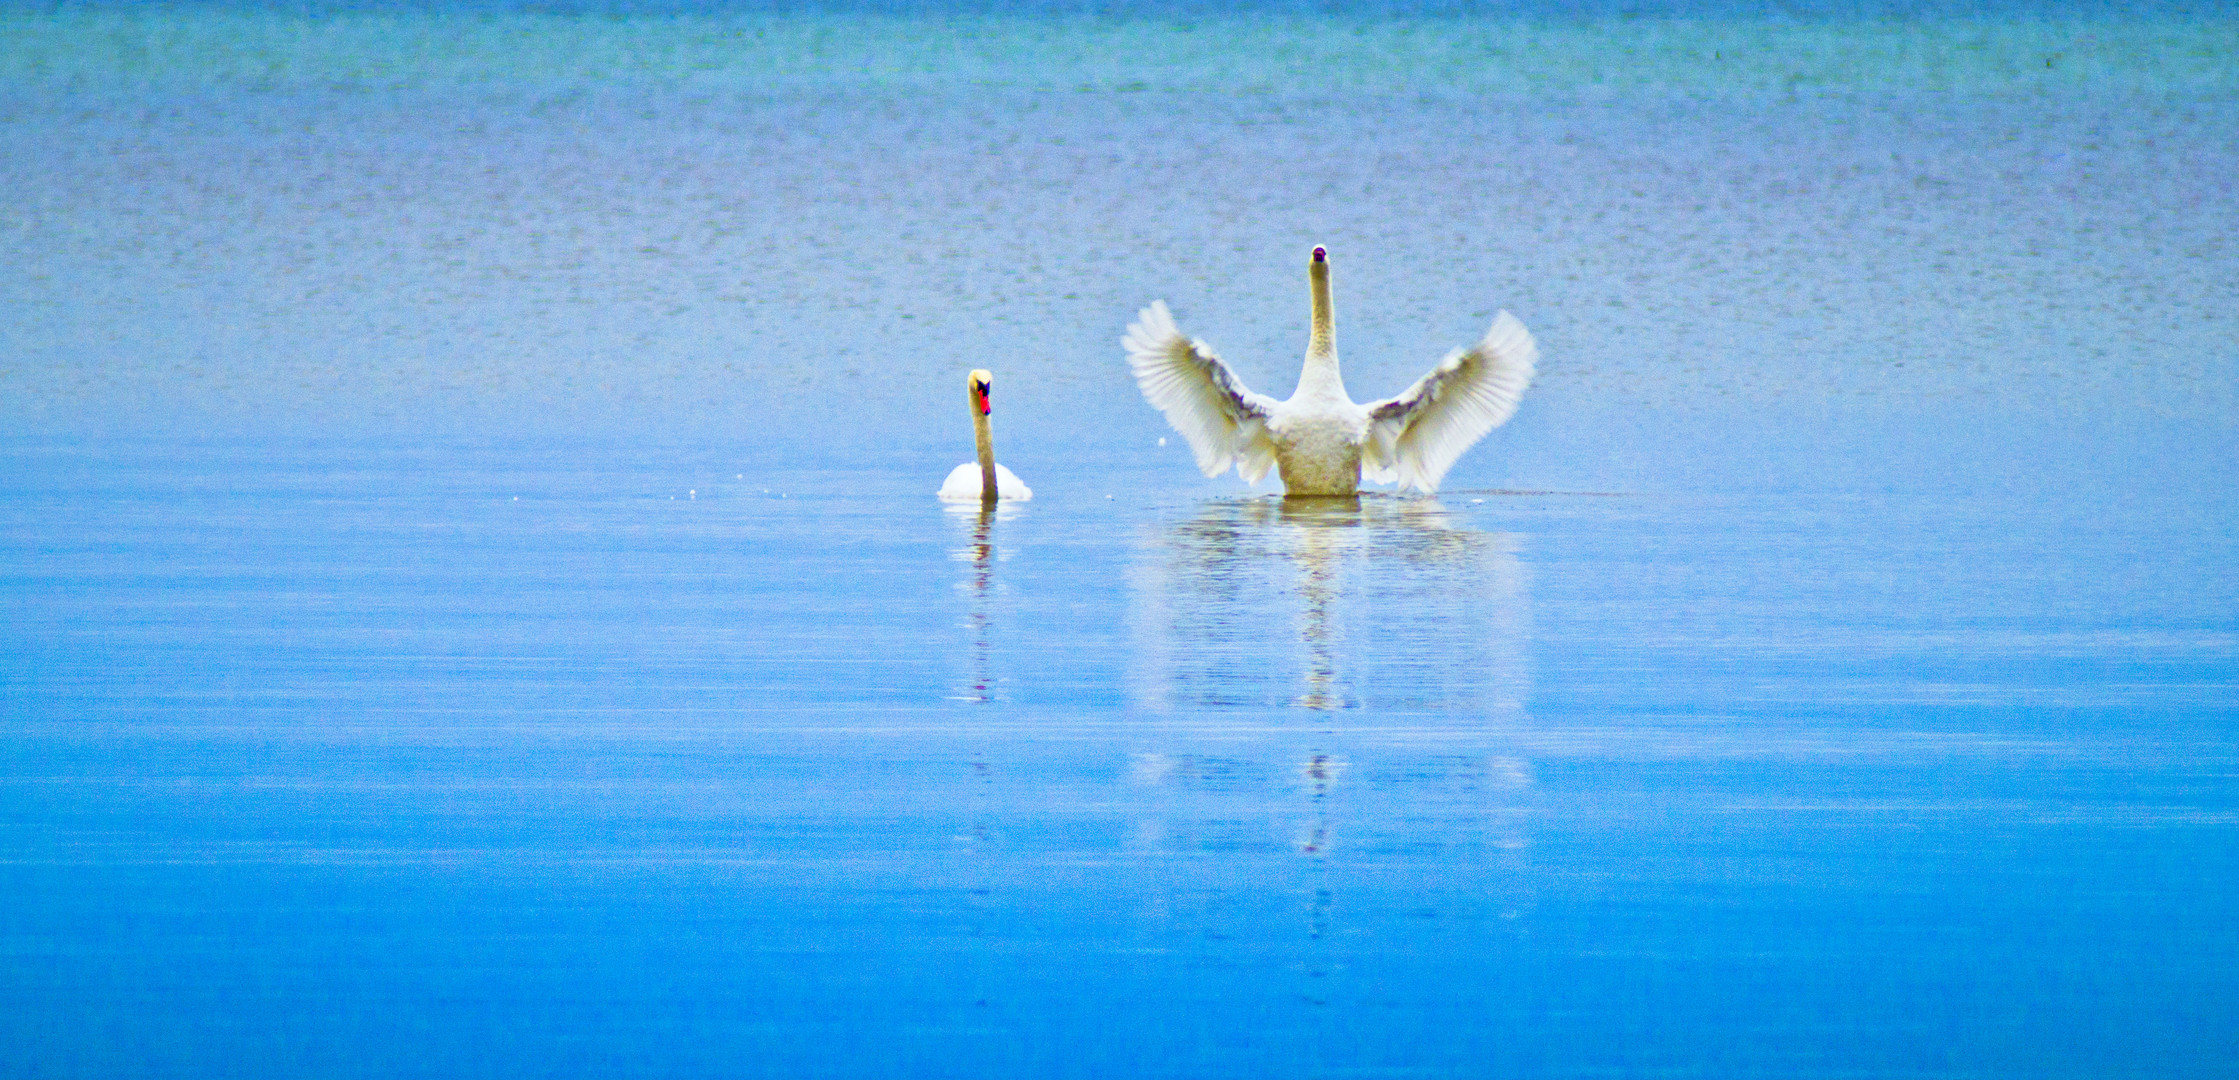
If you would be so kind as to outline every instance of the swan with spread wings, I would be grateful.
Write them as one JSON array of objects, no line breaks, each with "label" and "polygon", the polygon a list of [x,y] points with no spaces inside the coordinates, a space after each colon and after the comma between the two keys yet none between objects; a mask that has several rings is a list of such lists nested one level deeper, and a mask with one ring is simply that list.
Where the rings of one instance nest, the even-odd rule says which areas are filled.
[{"label": "swan with spread wings", "polygon": [[1335,343],[1327,249],[1315,247],[1309,265],[1312,309],[1310,338],[1298,387],[1284,402],[1249,390],[1205,342],[1183,336],[1162,300],[1144,309],[1123,340],[1133,373],[1145,397],[1191,445],[1200,468],[1210,478],[1233,466],[1247,482],[1256,484],[1271,468],[1277,470],[1288,495],[1354,495],[1363,479],[1431,493],[1461,454],[1512,415],[1535,373],[1537,343],[1519,320],[1502,310],[1476,346],[1456,350],[1399,396],[1363,404],[1353,403],[1343,386]]}]

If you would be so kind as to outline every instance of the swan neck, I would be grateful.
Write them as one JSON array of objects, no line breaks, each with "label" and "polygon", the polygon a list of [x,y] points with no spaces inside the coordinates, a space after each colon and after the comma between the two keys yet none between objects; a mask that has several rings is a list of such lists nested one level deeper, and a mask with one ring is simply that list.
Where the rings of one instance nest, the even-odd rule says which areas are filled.
[{"label": "swan neck", "polygon": [[1310,263],[1311,319],[1310,337],[1300,390],[1343,390],[1335,342],[1334,316],[1329,267],[1327,262]]},{"label": "swan neck", "polygon": [[995,461],[992,449],[991,425],[989,417],[975,405],[973,413],[977,457],[982,479],[982,502],[993,502],[999,498],[998,483],[995,470]]},{"label": "swan neck", "polygon": [[1310,265],[1311,303],[1312,307],[1309,352],[1335,356],[1334,317],[1329,268],[1327,262],[1318,262]]}]

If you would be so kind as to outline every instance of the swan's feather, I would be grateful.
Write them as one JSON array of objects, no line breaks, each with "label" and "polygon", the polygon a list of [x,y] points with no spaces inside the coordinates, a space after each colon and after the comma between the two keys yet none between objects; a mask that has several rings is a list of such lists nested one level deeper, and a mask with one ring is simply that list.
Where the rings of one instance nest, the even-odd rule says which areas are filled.
[{"label": "swan's feather", "polygon": [[1247,389],[1207,344],[1183,337],[1164,302],[1158,300],[1142,311],[1123,339],[1132,371],[1144,396],[1190,444],[1200,468],[1207,477],[1217,476],[1233,464],[1248,483],[1257,483],[1275,464],[1275,446],[1266,426],[1277,402]]},{"label": "swan's feather", "polygon": [[1434,493],[1444,475],[1464,451],[1511,417],[1535,373],[1537,346],[1524,324],[1503,310],[1477,345],[1451,353],[1438,366],[1396,397],[1366,404],[1370,420],[1363,451],[1363,473],[1369,479]]}]

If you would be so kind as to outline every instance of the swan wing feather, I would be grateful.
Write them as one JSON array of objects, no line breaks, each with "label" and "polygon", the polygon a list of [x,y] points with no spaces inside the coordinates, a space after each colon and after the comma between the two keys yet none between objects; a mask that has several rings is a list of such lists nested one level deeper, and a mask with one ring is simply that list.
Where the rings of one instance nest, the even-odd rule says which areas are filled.
[{"label": "swan wing feather", "polygon": [[1396,397],[1367,404],[1369,427],[1363,449],[1364,473],[1368,478],[1432,493],[1461,454],[1512,416],[1535,374],[1538,350],[1534,339],[1522,323],[1507,311],[1501,311],[1477,345],[1450,353],[1440,364]]},{"label": "swan wing feather", "polygon": [[1143,395],[1190,444],[1200,470],[1210,478],[1234,465],[1247,482],[1257,483],[1274,464],[1274,444],[1266,425],[1278,402],[1249,390],[1206,343],[1182,335],[1164,301],[1156,301],[1142,311],[1123,339],[1132,372]]}]

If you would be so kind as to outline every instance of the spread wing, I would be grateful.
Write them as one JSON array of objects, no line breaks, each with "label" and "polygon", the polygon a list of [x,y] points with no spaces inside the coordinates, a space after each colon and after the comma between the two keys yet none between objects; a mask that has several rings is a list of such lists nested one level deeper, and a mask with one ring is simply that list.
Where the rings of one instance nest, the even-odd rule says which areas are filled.
[{"label": "spread wing", "polygon": [[1512,416],[1535,373],[1538,349],[1525,325],[1503,310],[1477,345],[1451,353],[1437,367],[1398,396],[1366,405],[1371,420],[1363,451],[1364,474],[1370,479],[1434,493],[1444,475],[1464,451]]},{"label": "spread wing", "polygon": [[1216,476],[1234,464],[1246,482],[1257,483],[1274,464],[1274,445],[1266,426],[1277,402],[1247,389],[1205,343],[1183,337],[1163,300],[1144,308],[1122,341],[1138,385],[1148,402],[1164,413],[1172,427],[1188,441],[1205,476]]}]

